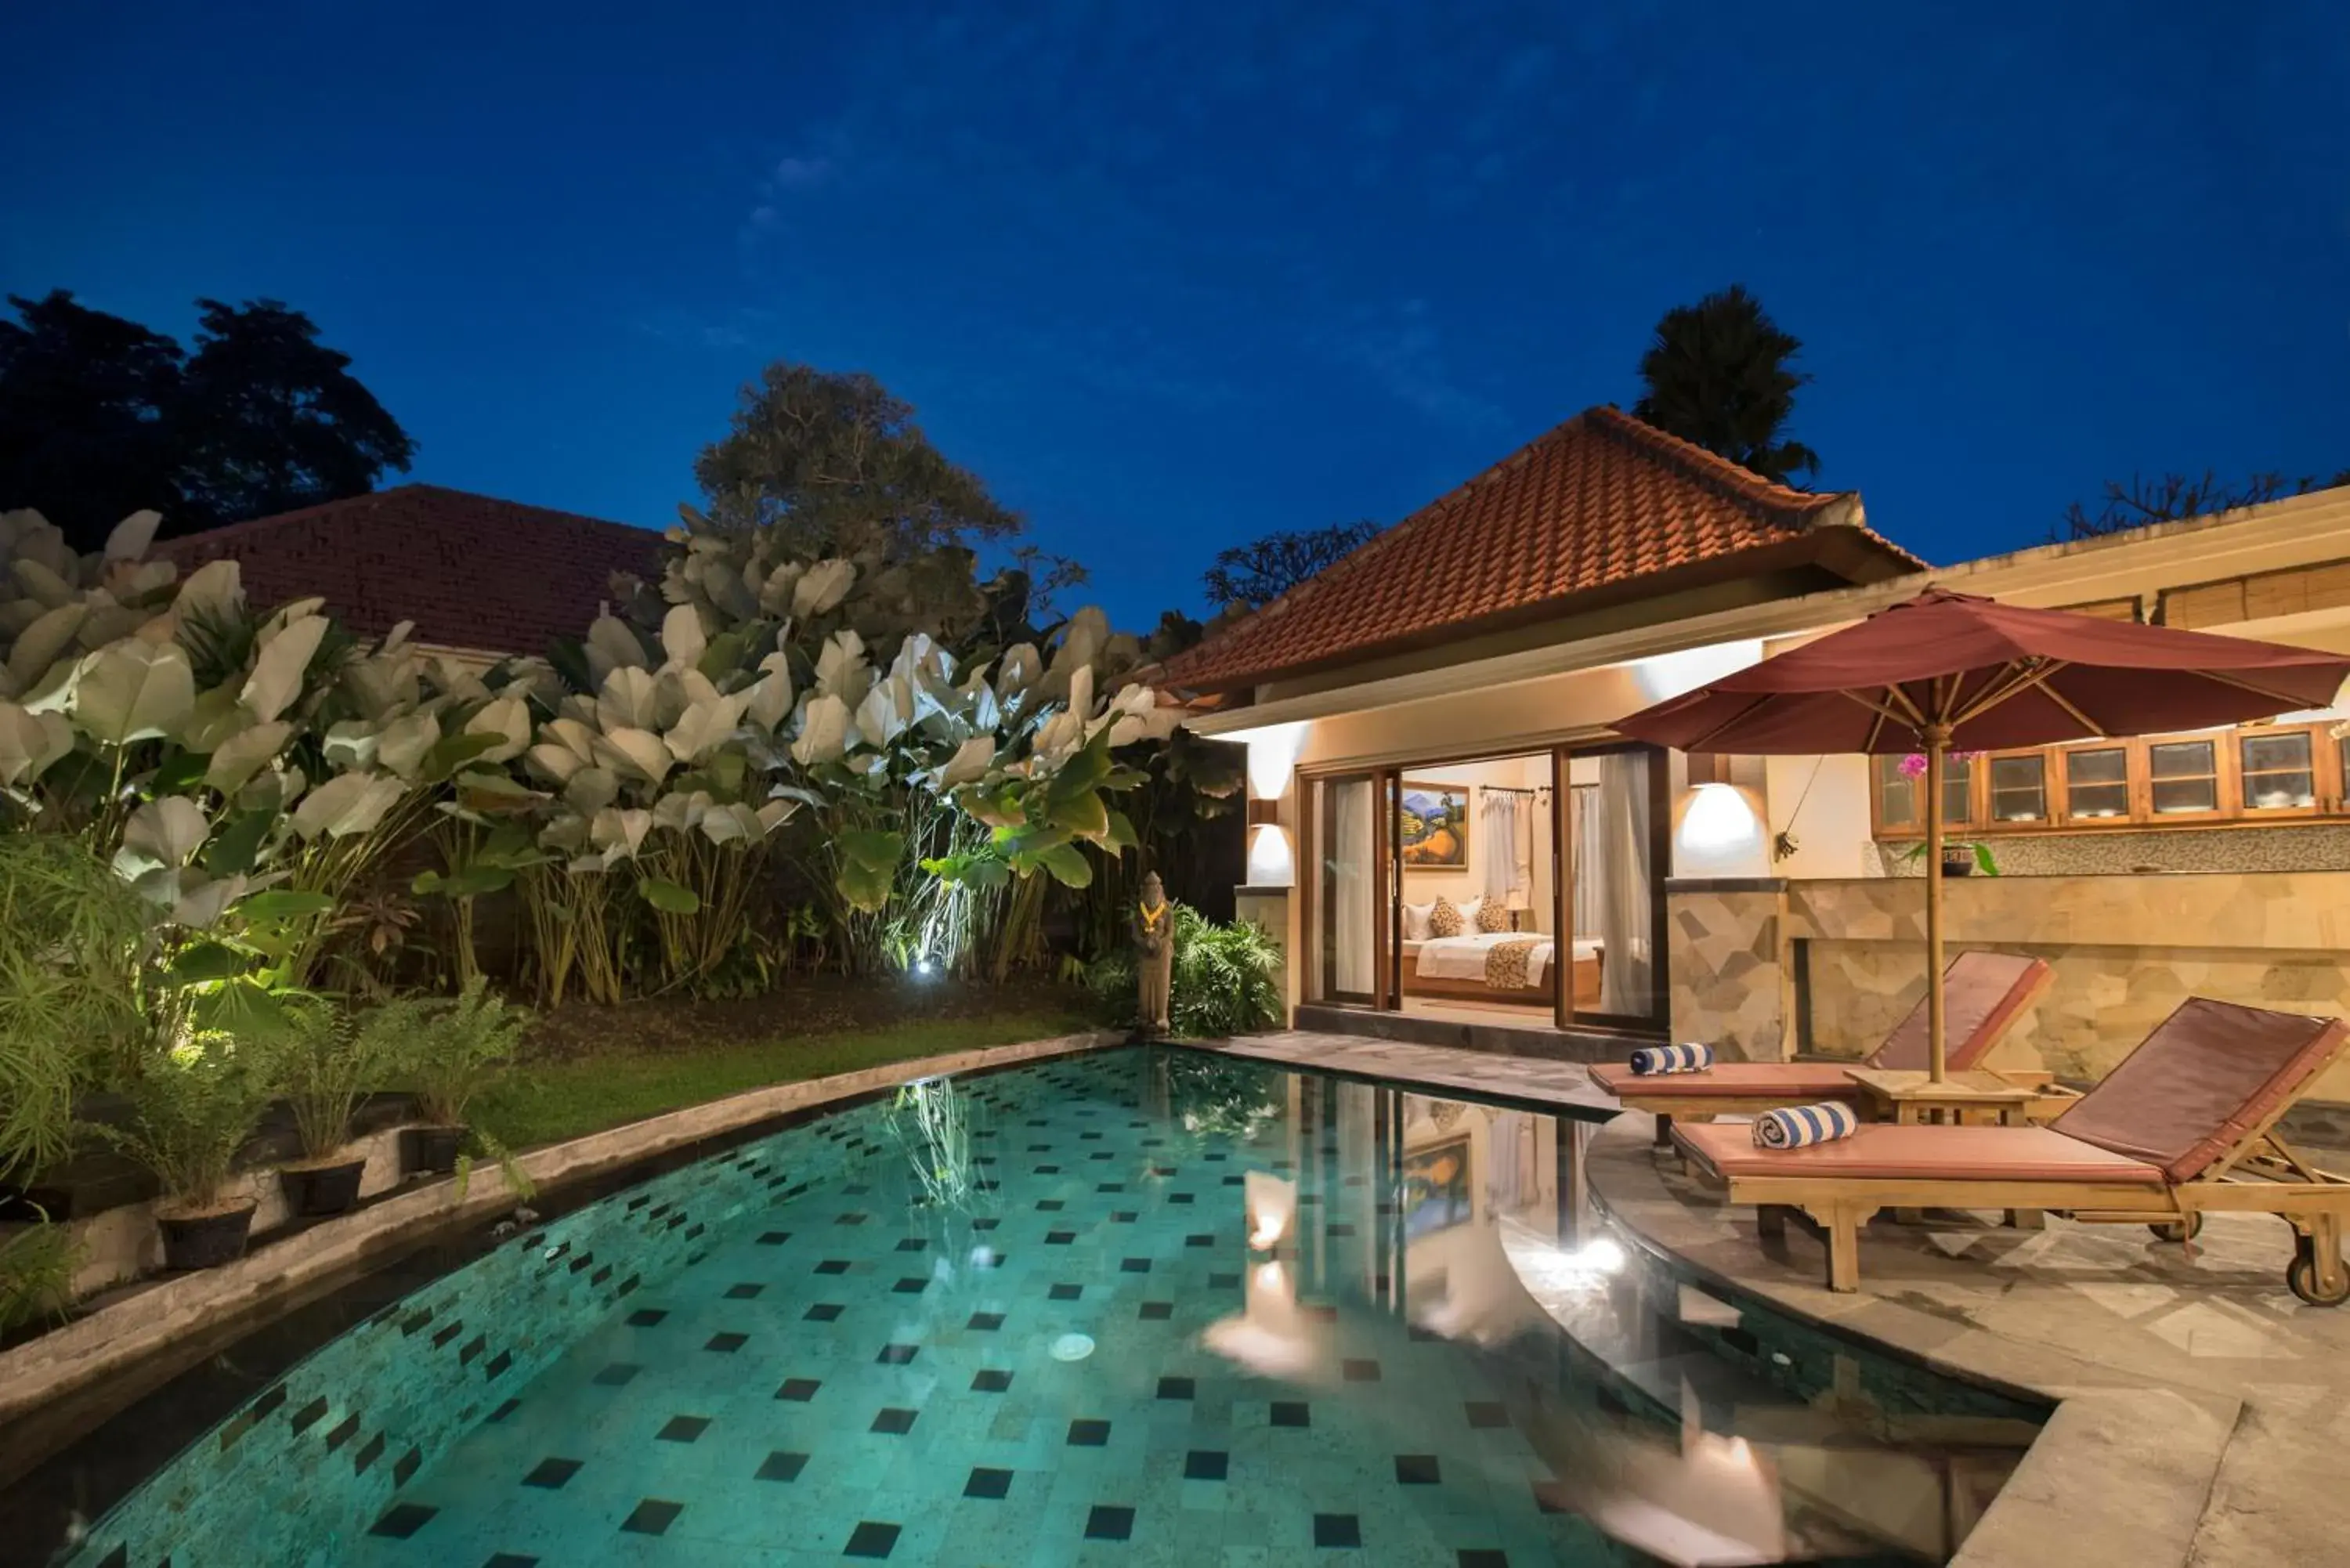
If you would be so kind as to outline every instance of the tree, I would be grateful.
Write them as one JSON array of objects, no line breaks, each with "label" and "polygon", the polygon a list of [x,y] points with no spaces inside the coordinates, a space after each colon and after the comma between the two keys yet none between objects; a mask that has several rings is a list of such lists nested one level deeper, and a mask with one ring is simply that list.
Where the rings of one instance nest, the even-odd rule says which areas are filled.
[{"label": "tree", "polygon": [[366,493],[388,468],[408,469],[414,442],[348,369],[349,358],[319,343],[310,319],[272,299],[234,306],[204,299],[193,358],[172,338],[131,321],[82,306],[66,290],[36,299],[9,296],[18,319],[0,322],[0,507],[36,507],[59,526],[75,550],[94,551],[122,516],[149,506],[162,511],[165,536]]},{"label": "tree", "polygon": [[1657,428],[1696,443],[1773,482],[1783,483],[1795,472],[1816,471],[1819,458],[1808,446],[1783,436],[1798,389],[1811,379],[1787,364],[1800,351],[1801,340],[1779,328],[1742,285],[1733,285],[1690,306],[1677,306],[1662,316],[1638,369],[1647,389],[1632,409],[1636,417]]},{"label": "tree", "polygon": [[350,357],[318,342],[316,324],[276,300],[261,299],[238,306],[203,299],[195,353],[188,362],[181,396],[180,424],[183,462],[182,530],[303,508],[369,492],[387,467],[405,472],[414,456],[415,443],[369,391],[348,373]]},{"label": "tree", "polygon": [[1347,524],[1336,524],[1315,530],[1274,533],[1249,543],[1222,550],[1202,577],[1209,602],[1220,607],[1240,605],[1253,608],[1267,604],[1337,562],[1377,535],[1383,526],[1368,519]]},{"label": "tree", "polygon": [[835,374],[786,360],[768,365],[759,383],[744,387],[728,436],[704,449],[696,464],[696,477],[708,501],[709,521],[721,529],[760,526],[776,529],[779,545],[800,556],[866,556],[891,563],[911,559],[941,546],[977,547],[1015,539],[1025,528],[1022,517],[997,503],[976,475],[945,459],[914,421],[914,410],[866,373]]},{"label": "tree", "polygon": [[2054,540],[2094,538],[2167,521],[2217,514],[2319,489],[2350,484],[2350,468],[2341,471],[2321,483],[2312,475],[2290,481],[2277,472],[2255,473],[2237,486],[2225,484],[2209,469],[2199,478],[2173,472],[2149,481],[2135,474],[2126,484],[2110,480],[2104,485],[2097,511],[2092,513],[2081,501],[2071,504],[2062,518],[2062,529],[2051,532]]}]

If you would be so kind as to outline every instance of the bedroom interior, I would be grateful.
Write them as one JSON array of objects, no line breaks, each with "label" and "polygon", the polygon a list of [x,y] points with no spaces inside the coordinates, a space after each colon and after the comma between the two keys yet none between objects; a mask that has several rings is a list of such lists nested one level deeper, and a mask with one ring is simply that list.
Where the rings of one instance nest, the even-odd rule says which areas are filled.
[{"label": "bedroom interior", "polygon": [[[1555,1019],[1640,1028],[1659,1010],[1654,876],[1659,815],[1648,750],[1621,748],[1569,753],[1544,751],[1458,762],[1416,763],[1315,781],[1317,875],[1310,890],[1319,999],[1411,1013]],[[1562,811],[1555,782],[1563,764],[1569,785]]]}]

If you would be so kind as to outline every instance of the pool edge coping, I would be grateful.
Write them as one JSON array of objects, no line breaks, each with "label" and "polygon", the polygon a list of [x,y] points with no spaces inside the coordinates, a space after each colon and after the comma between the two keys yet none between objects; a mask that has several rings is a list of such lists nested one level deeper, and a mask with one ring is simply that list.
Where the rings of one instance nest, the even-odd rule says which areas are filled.
[{"label": "pool edge coping", "polygon": [[[488,1215],[519,1201],[494,1165],[476,1168],[462,1196],[454,1176],[398,1190],[358,1211],[304,1229],[221,1267],[168,1278],[0,1354],[0,1424],[80,1391],[108,1375],[143,1361],[216,1316],[254,1312],[274,1296],[292,1302],[305,1285],[357,1266],[408,1237]],[[743,1092],[518,1154],[515,1162],[536,1187],[548,1188],[598,1176],[735,1130],[923,1078],[1053,1059],[1128,1044],[1124,1032],[1097,1030],[923,1057]]]}]

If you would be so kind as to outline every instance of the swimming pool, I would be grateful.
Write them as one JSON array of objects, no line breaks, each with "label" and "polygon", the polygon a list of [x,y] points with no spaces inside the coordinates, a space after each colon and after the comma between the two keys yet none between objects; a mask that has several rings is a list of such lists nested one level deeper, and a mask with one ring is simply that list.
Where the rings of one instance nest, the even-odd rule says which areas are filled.
[{"label": "swimming pool", "polygon": [[[1863,1352],[1822,1332],[1693,1290],[1610,1241],[1580,1209],[1576,1156],[1590,1125],[1546,1113],[1169,1049],[1126,1049],[962,1080],[940,1079],[751,1141],[520,1233],[325,1346],[113,1507],[69,1559],[76,1567],[298,1563],[376,1568],[518,1568],[589,1563],[1277,1564],[1314,1561],[1490,1568],[1691,1562],[1943,1563],[2026,1446],[2045,1411]],[[1575,1285],[1564,1327],[1528,1297],[1511,1256]]]}]

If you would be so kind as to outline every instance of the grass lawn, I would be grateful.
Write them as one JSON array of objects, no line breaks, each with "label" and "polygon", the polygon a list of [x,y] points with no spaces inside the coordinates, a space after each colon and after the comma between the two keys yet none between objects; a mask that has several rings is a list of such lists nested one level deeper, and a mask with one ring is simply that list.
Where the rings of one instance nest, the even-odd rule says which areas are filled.
[{"label": "grass lawn", "polygon": [[474,1102],[470,1117],[515,1150],[567,1139],[755,1088],[830,1075],[894,1062],[1070,1033],[1095,1026],[1075,1010],[1045,1003],[985,1016],[891,1020],[858,1027],[747,1043],[719,1039],[704,1049],[671,1047],[656,1053],[525,1061]]}]

